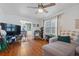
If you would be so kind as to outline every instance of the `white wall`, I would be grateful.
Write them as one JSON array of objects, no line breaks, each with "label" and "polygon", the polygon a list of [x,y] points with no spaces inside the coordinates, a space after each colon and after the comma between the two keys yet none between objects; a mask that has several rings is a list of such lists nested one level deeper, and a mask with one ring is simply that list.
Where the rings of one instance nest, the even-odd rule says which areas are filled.
[{"label": "white wall", "polygon": [[76,29],[75,26],[75,20],[78,19],[79,19],[79,5],[75,5],[77,6],[74,6],[64,10],[64,13],[62,14],[60,20],[59,18],[59,22],[60,28],[67,30],[74,31],[79,31],[79,29]]},{"label": "white wall", "polygon": [[60,34],[60,30],[73,31],[78,31],[79,33],[79,29],[76,29],[75,26],[75,20],[78,19],[79,19],[79,5],[74,5],[74,6],[64,9],[61,11],[57,13],[52,15],[52,17],[58,16],[58,34]]},{"label": "white wall", "polygon": [[19,16],[13,15],[1,15],[0,13],[0,23],[5,23],[12,24],[21,25],[20,19],[21,20],[23,20],[28,21],[33,23],[31,24],[39,24],[39,27],[32,27],[32,34],[34,31],[35,30],[39,29],[42,25],[41,24],[41,20],[33,19],[31,19]]},{"label": "white wall", "polygon": [[19,19],[20,21],[19,17],[12,15],[13,16],[9,15],[0,15],[0,22],[4,23],[15,24],[20,25]]}]

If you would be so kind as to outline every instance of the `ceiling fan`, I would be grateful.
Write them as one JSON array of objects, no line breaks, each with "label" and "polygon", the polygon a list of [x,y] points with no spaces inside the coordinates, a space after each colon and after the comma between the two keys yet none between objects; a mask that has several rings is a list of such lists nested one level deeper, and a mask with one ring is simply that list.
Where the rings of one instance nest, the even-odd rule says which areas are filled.
[{"label": "ceiling fan", "polygon": [[42,12],[48,13],[48,11],[44,8],[50,7],[56,5],[55,3],[50,3],[46,5],[42,4],[43,3],[38,3],[38,6],[36,7],[28,6],[27,8],[39,9],[38,10],[36,13],[44,13]]}]

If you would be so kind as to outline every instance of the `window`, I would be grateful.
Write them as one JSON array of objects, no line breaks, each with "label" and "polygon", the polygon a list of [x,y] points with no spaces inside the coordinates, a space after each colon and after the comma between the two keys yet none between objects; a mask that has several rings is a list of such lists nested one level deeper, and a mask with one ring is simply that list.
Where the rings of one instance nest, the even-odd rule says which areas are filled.
[{"label": "window", "polygon": [[15,31],[15,25],[11,24],[6,24],[6,28],[5,26],[6,30],[7,31]]},{"label": "window", "polygon": [[51,20],[46,20],[44,23],[44,30],[46,34],[51,34],[52,33],[51,30]]},{"label": "window", "polygon": [[55,17],[49,20],[45,20],[44,23],[44,38],[45,36],[46,35],[50,35],[51,34],[57,36],[57,17]]},{"label": "window", "polygon": [[30,31],[31,31],[31,24],[29,22],[27,25],[27,30]]}]

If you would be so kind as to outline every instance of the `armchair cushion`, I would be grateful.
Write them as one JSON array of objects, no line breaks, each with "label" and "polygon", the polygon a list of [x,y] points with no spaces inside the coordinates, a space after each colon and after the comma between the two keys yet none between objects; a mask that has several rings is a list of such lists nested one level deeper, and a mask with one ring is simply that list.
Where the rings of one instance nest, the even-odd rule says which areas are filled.
[{"label": "armchair cushion", "polygon": [[57,41],[58,38],[57,37],[53,37],[49,39],[49,43],[51,43]]}]

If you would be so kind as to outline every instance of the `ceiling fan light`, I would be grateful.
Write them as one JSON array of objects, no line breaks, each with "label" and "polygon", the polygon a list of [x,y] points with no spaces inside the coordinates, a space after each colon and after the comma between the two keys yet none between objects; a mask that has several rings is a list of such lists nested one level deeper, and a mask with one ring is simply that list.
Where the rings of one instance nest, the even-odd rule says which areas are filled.
[{"label": "ceiling fan light", "polygon": [[42,13],[43,11],[42,7],[41,9],[40,7],[38,10],[39,13]]}]

